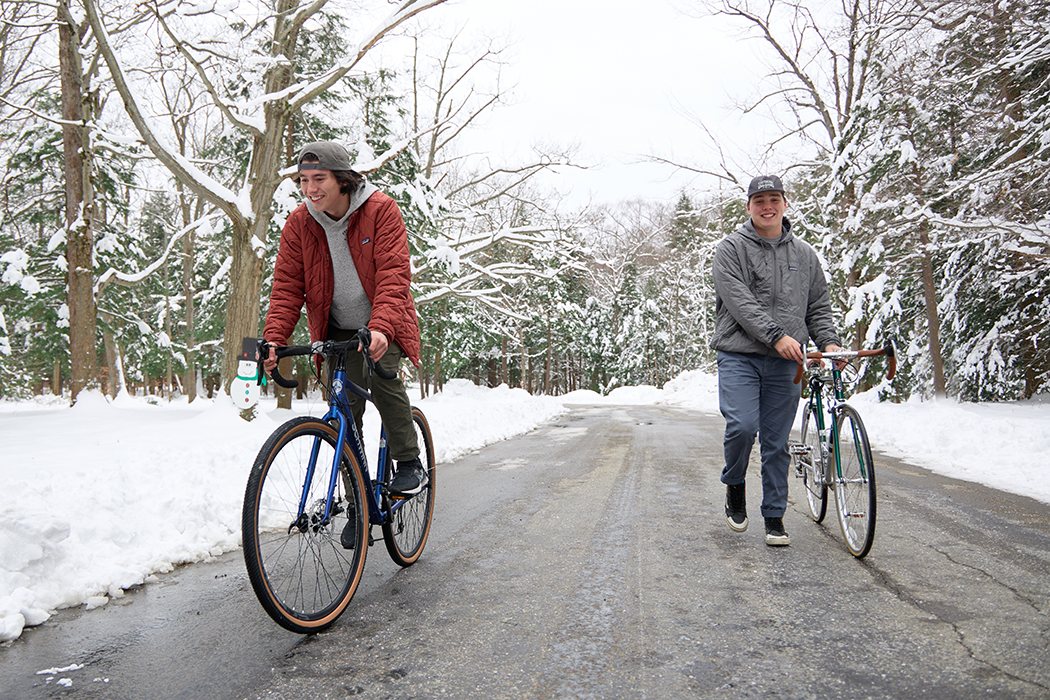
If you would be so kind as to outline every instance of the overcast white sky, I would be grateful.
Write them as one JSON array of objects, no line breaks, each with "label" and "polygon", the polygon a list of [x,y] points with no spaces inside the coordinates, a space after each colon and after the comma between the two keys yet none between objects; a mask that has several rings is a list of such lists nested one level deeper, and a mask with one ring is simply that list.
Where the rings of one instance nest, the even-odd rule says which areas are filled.
[{"label": "overcast white sky", "polygon": [[674,201],[683,187],[713,186],[715,182],[665,166],[638,162],[651,153],[699,167],[717,169],[717,157],[694,120],[699,117],[720,138],[723,148],[738,157],[738,176],[745,179],[756,173],[746,160],[760,157],[756,131],[765,125],[759,117],[745,119],[737,105],[755,92],[757,79],[766,73],[758,57],[764,45],[756,39],[743,39],[740,26],[731,26],[721,18],[701,17],[697,2],[678,0],[535,0],[528,2],[455,0],[433,11],[427,22],[462,28],[466,36],[501,40],[508,46],[502,80],[512,87],[509,105],[498,107],[468,139],[474,149],[509,155],[528,154],[531,144],[543,142],[578,146],[577,161],[593,166],[586,172],[568,170],[558,182],[571,204],[610,202],[637,197]]}]

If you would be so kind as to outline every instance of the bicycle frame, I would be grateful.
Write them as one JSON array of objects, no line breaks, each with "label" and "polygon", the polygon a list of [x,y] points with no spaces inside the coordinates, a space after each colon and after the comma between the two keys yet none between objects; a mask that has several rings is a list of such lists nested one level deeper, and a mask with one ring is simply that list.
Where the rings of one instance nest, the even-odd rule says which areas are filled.
[{"label": "bicycle frame", "polygon": [[[808,400],[815,423],[821,447],[821,480],[823,484],[833,488],[843,479],[839,449],[840,439],[840,427],[837,408],[846,401],[846,393],[841,371],[833,362],[830,369],[816,368],[809,372],[808,383],[810,395]],[[859,466],[862,479],[866,484],[868,478],[868,467],[862,454],[858,454]],[[830,373],[832,391],[827,397],[827,407],[824,406],[826,380]],[[826,425],[826,416],[830,422],[830,427]],[[831,471],[834,464],[834,475]]]},{"label": "bicycle frame", "polygon": [[[367,503],[370,524],[384,524],[409,500],[394,500],[388,510],[384,510],[382,491],[388,459],[385,427],[381,427],[376,479],[372,480],[362,440],[352,416],[348,391],[368,402],[372,402],[371,393],[348,379],[343,363],[339,362],[333,372],[329,395],[329,408],[322,420],[339,422],[338,441],[339,446],[346,444],[357,459],[366,483]],[[317,437],[314,442],[302,490],[296,522],[300,522],[306,510],[309,488],[316,470],[321,438]],[[336,449],[331,467],[322,523],[327,523],[331,518],[342,452]]]},{"label": "bicycle frame", "polygon": [[[821,471],[820,476],[822,484],[833,487],[837,479],[841,479],[841,462],[837,447],[838,441],[838,422],[835,409],[845,398],[845,391],[841,376],[841,371],[833,365],[830,371],[832,391],[828,397],[827,407],[824,406],[825,393],[824,388],[829,370],[822,369],[811,371],[808,381],[810,395],[808,400],[811,407],[811,415],[814,421],[821,448]],[[834,460],[834,479],[831,472],[832,462]]]}]

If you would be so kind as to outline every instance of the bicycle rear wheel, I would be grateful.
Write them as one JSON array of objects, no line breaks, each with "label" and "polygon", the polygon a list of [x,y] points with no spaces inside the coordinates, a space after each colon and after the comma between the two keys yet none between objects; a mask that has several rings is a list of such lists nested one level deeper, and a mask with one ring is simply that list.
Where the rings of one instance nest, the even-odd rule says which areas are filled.
[{"label": "bicycle rear wheel", "polygon": [[801,442],[810,449],[805,456],[799,459],[802,465],[802,480],[811,517],[818,523],[822,522],[826,514],[827,504],[827,485],[824,480],[824,460],[822,454],[822,448],[816,415],[812,404],[807,403],[803,412],[801,431]]},{"label": "bicycle rear wheel", "polygon": [[[318,632],[330,626],[346,608],[361,580],[367,548],[368,515],[361,472],[351,452],[343,446],[341,466],[349,478],[338,478],[329,517],[324,514],[334,454],[338,448],[338,431],[329,424],[315,418],[298,417],[277,428],[260,450],[247,483],[242,514],[242,537],[245,562],[251,585],[266,612],[281,626],[298,633]],[[357,522],[353,549],[345,549],[339,540],[349,521]],[[307,494],[303,514],[298,514],[303,493]],[[311,462],[316,466],[308,483],[307,476]]]},{"label": "bicycle rear wheel", "polygon": [[[428,482],[419,493],[400,502],[384,497],[384,509],[388,510],[393,506],[398,508],[382,526],[384,539],[388,552],[393,561],[403,567],[409,566],[417,561],[425,546],[429,535],[435,499],[436,475],[433,439],[425,416],[418,408],[412,407],[412,416],[420,452],[419,458],[428,477]],[[388,460],[385,478],[388,486],[394,476]]]},{"label": "bicycle rear wheel", "polygon": [[837,408],[837,451],[840,470],[835,476],[835,493],[839,523],[848,551],[857,558],[862,558],[869,552],[874,540],[876,520],[876,492],[875,471],[867,434],[859,415],[851,406],[843,404]]}]

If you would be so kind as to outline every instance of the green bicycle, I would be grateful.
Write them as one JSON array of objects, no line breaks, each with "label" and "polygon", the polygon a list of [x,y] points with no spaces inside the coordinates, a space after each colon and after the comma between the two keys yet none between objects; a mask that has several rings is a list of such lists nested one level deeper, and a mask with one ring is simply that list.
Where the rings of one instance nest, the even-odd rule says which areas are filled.
[{"label": "green bicycle", "polygon": [[[795,379],[797,384],[806,373],[808,393],[802,416],[800,442],[791,442],[789,447],[796,476],[801,480],[811,516],[819,524],[826,515],[829,488],[835,495],[837,519],[847,548],[854,557],[861,558],[867,555],[874,541],[877,508],[875,470],[867,432],[857,410],[845,402],[846,394],[842,371],[848,362],[857,358],[883,355],[888,358],[887,379],[892,380],[896,369],[895,353],[892,344],[877,350],[843,351],[822,353],[812,352],[805,355],[810,362],[808,368],[800,367]],[[832,359],[830,368],[824,366],[823,359]]]}]

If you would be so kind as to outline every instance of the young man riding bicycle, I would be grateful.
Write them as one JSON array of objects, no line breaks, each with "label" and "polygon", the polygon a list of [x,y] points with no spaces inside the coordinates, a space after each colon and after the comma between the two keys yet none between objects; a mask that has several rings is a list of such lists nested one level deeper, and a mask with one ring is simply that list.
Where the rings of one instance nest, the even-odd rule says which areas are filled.
[{"label": "young man riding bicycle", "polygon": [[[387,433],[388,447],[398,467],[390,491],[403,496],[419,493],[427,477],[419,459],[419,451],[407,392],[397,373],[401,359],[407,356],[416,366],[419,361],[420,339],[415,307],[410,290],[411,275],[407,231],[397,203],[353,170],[348,151],[333,141],[307,143],[297,158],[299,185],[305,201],[290,214],[282,230],[263,337],[271,343],[287,344],[305,303],[311,341],[351,339],[363,326],[371,330],[370,354],[380,366],[396,376],[392,381],[373,375],[370,389]],[[347,362],[349,380],[365,385],[364,363]],[[353,416],[360,433],[365,402],[357,396],[351,396]],[[273,350],[263,362],[268,374],[278,364]],[[344,546],[355,540],[354,533],[344,533]]]},{"label": "young man riding bicycle", "polygon": [[720,410],[726,421],[724,440],[725,465],[720,480],[727,485],[725,513],[730,529],[743,533],[748,527],[744,478],[756,434],[760,439],[763,492],[761,511],[765,521],[767,545],[786,546],[791,540],[782,523],[787,504],[789,455],[787,444],[800,396],[800,386],[793,382],[797,367],[804,362],[805,346],[811,337],[823,351],[840,350],[823,271],[813,247],[792,235],[790,222],[784,216],[788,205],[780,177],[766,175],[753,178],[747,191],[748,220],[718,244],[712,264],[716,295],[716,329],[711,344],[717,351]]}]

